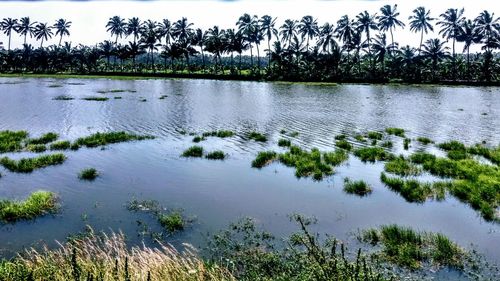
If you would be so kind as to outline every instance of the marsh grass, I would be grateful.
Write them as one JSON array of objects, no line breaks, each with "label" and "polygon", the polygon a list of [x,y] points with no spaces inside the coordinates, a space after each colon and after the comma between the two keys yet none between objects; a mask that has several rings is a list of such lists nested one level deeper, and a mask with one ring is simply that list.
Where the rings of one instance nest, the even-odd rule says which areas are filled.
[{"label": "marsh grass", "polygon": [[383,136],[383,134],[379,132],[373,131],[369,131],[367,135],[369,139],[376,140],[382,140]]},{"label": "marsh grass", "polygon": [[220,130],[218,131],[214,131],[206,132],[202,133],[202,137],[214,137],[225,138],[234,136],[236,134],[232,131],[228,130]]},{"label": "marsh grass", "polygon": [[124,142],[151,139],[155,138],[151,136],[133,134],[121,131],[122,132],[113,132],[101,133],[99,132],[86,137],[78,138],[74,144],[81,146],[85,146],[90,148],[94,147],[103,146],[109,144]]},{"label": "marsh grass", "polygon": [[47,149],[45,145],[43,144],[29,144],[26,146],[26,150],[31,152],[40,153],[45,152]]},{"label": "marsh grass", "polygon": [[201,137],[199,136],[195,136],[192,140],[192,142],[197,143],[201,142],[202,141],[206,140],[206,138],[202,136]]},{"label": "marsh grass", "polygon": [[48,88],[56,88],[63,87],[63,85],[59,84],[50,84],[49,86],[48,84]]},{"label": "marsh grass", "polygon": [[424,145],[427,145],[433,143],[433,142],[430,138],[424,137],[417,137],[417,141]]},{"label": "marsh grass", "polygon": [[181,156],[184,157],[202,157],[203,155],[203,147],[199,146],[192,146],[184,151]]},{"label": "marsh grass", "polygon": [[337,135],[333,138],[338,141],[343,140],[344,140],[348,137],[344,134],[339,134],[341,135]]},{"label": "marsh grass", "polygon": [[385,132],[390,135],[394,135],[400,137],[405,137],[405,131],[406,130],[399,128],[390,127],[385,129]]},{"label": "marsh grass", "polygon": [[99,175],[98,171],[94,168],[86,168],[79,173],[78,178],[82,180],[92,181],[96,179]]},{"label": "marsh grass", "polygon": [[54,143],[50,144],[50,150],[65,150],[70,149],[71,145],[70,141],[58,141],[56,142],[52,142]]},{"label": "marsh grass", "polygon": [[392,141],[387,141],[380,143],[380,146],[386,148],[392,148],[393,146],[393,145]]},{"label": "marsh grass", "polygon": [[403,142],[403,144],[404,150],[408,150],[411,142],[411,139],[407,138],[405,138]]},{"label": "marsh grass", "polygon": [[31,220],[49,213],[53,213],[57,211],[58,207],[56,197],[54,193],[46,191],[37,191],[32,193],[29,197],[22,201],[5,200],[5,199],[0,200],[0,221],[5,222],[15,222],[21,220]]},{"label": "marsh grass", "polygon": [[217,150],[216,151],[210,152],[205,156],[206,159],[215,160],[224,160],[226,157],[226,155],[223,151]]},{"label": "marsh grass", "polygon": [[57,140],[58,136],[58,134],[51,132],[44,134],[41,137],[37,138],[29,139],[25,142],[28,144],[35,144],[33,145],[42,144],[47,144],[56,140]]},{"label": "marsh grass", "polygon": [[384,161],[393,159],[395,156],[392,154],[379,147],[365,147],[363,148],[359,148],[357,149],[353,152],[356,157],[360,158],[363,162],[367,162]]},{"label": "marsh grass", "polygon": [[291,141],[287,139],[279,139],[278,142],[278,146],[283,147],[287,147],[291,146]]},{"label": "marsh grass", "polygon": [[163,95],[158,98],[161,100],[162,100],[168,97],[168,95]]},{"label": "marsh grass", "polygon": [[255,131],[248,134],[248,139],[253,140],[259,142],[265,142],[267,141],[267,137],[264,135]]},{"label": "marsh grass", "polygon": [[106,97],[91,96],[86,97],[82,98],[82,100],[89,101],[107,101],[110,99]]},{"label": "marsh grass", "polygon": [[262,151],[264,152],[259,152],[255,159],[255,160],[252,161],[252,167],[257,168],[261,168],[268,165],[272,162],[277,159],[278,155],[276,152],[272,151]]},{"label": "marsh grass", "polygon": [[181,213],[176,211],[166,214],[159,214],[158,216],[158,220],[161,226],[163,227],[171,233],[184,230],[185,224],[184,220]]},{"label": "marsh grass", "polygon": [[28,137],[28,133],[25,131],[14,131],[6,130],[4,131],[0,131],[0,153],[13,152],[21,150],[23,147],[23,141]]},{"label": "marsh grass", "polygon": [[400,156],[386,163],[385,164],[384,168],[386,172],[394,174],[405,177],[410,176],[417,176],[422,174],[422,169],[409,161],[402,156]]},{"label": "marsh grass", "polygon": [[118,89],[110,89],[108,90],[101,90],[97,91],[97,93],[102,94],[106,94],[111,93],[109,94],[118,93],[123,93],[127,92],[129,93],[133,93],[137,92],[136,90],[132,90]]},{"label": "marsh grass", "polygon": [[365,143],[366,141],[365,137],[363,135],[359,134],[358,134],[354,136],[354,139],[358,141],[359,142]]},{"label": "marsh grass", "polygon": [[335,143],[336,146],[342,149],[349,151],[353,148],[352,144],[348,142],[348,141],[344,139],[340,139],[341,140],[337,140]]},{"label": "marsh grass", "polygon": [[299,132],[295,131],[293,132],[292,132],[288,135],[291,137],[295,138],[299,136]]},{"label": "marsh grass", "polygon": [[32,158],[23,158],[19,160],[13,160],[7,157],[0,158],[0,164],[10,171],[18,173],[30,173],[34,170],[54,165],[59,165],[63,163],[67,158],[63,154],[57,153],[58,154],[43,155],[38,157]]},{"label": "marsh grass", "polygon": [[365,182],[361,180],[355,181],[353,181],[346,177],[345,179],[344,177],[344,190],[346,193],[353,194],[360,196],[365,196],[371,193],[372,192],[372,188]]},{"label": "marsh grass", "polygon": [[74,98],[70,96],[66,95],[59,95],[55,97],[54,96],[53,100],[57,100],[64,101],[73,100]]},{"label": "marsh grass", "polygon": [[434,195],[431,183],[422,183],[415,179],[403,179],[395,177],[388,177],[385,173],[381,173],[381,181],[386,185],[392,190],[400,194],[406,201],[410,202],[423,203],[429,198],[433,197]]}]

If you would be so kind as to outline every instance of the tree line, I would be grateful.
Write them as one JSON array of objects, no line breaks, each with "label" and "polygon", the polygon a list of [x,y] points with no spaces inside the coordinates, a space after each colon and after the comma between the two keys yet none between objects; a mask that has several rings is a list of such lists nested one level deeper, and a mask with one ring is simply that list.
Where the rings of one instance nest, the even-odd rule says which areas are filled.
[{"label": "tree line", "polygon": [[[380,80],[397,80],[413,82],[442,81],[498,81],[500,71],[499,58],[495,50],[500,49],[500,18],[485,10],[473,19],[464,18],[464,9],[450,8],[435,18],[425,6],[414,9],[406,24],[402,21],[397,5],[384,5],[377,13],[361,12],[354,18],[344,15],[334,24],[327,22],[321,25],[314,16],[306,15],[299,20],[287,19],[279,26],[276,18],[266,15],[259,17],[255,15],[245,14],[239,17],[234,28],[223,29],[217,26],[204,30],[197,28],[184,17],[176,21],[165,19],[160,22],[149,20],[142,21],[136,17],[125,19],[119,16],[111,17],[105,26],[112,38],[92,46],[79,45],[74,47],[68,42],[62,43],[64,37],[70,37],[71,22],[61,18],[53,24],[31,22],[29,17],[18,19],[6,18],[0,23],[1,29],[8,39],[7,49],[0,52],[0,72],[55,72],[96,73],[100,72],[185,73],[237,75],[274,80],[347,81]],[[417,47],[400,46],[396,39],[398,31],[408,26],[410,31],[419,35],[420,43]],[[23,47],[11,51],[10,43],[13,32],[25,37]],[[60,38],[57,45],[42,47],[53,36]],[[28,36],[40,42],[40,47],[36,49],[26,41]],[[471,54],[472,45],[481,45],[481,52]],[[425,38],[436,29],[440,38]],[[461,50],[456,49],[457,42],[464,44]]]}]

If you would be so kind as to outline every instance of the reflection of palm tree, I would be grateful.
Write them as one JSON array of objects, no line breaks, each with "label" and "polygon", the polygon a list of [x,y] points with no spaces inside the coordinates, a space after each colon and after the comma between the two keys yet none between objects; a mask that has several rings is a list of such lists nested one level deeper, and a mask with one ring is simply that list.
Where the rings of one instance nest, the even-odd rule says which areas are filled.
[{"label": "reflection of palm tree", "polygon": [[53,27],[56,29],[56,36],[60,36],[59,45],[60,47],[62,40],[63,36],[68,36],[70,35],[69,28],[70,28],[72,23],[71,21],[67,21],[64,19],[61,19],[57,20]]},{"label": "reflection of palm tree", "polygon": [[29,35],[31,39],[32,36],[33,38],[35,27],[36,22],[31,22],[29,17],[24,17],[20,19],[20,23],[18,24],[17,29],[19,33],[20,34],[24,36],[24,43],[22,44],[26,44],[27,35]]},{"label": "reflection of palm tree", "polygon": [[419,48],[419,55],[420,53],[422,48],[424,31],[426,35],[429,31],[433,31],[433,26],[429,23],[434,20],[436,19],[430,17],[430,11],[427,10],[423,7],[419,7],[414,10],[413,11],[413,15],[409,17],[410,23],[410,31],[417,32],[421,32],[421,36]]},{"label": "reflection of palm tree", "polygon": [[404,27],[405,25],[404,23],[397,19],[397,18],[400,14],[397,10],[397,5],[392,6],[388,5],[384,5],[380,10],[381,11],[381,15],[376,17],[379,21],[378,25],[381,31],[385,31],[389,30],[391,35],[391,42],[393,46],[394,44],[393,29],[397,28],[398,26],[400,27]]},{"label": "reflection of palm tree", "polygon": [[44,46],[43,45],[43,41],[52,38],[53,34],[52,29],[53,28],[46,23],[38,23],[35,28],[34,34],[36,39],[41,41],[40,47]]},{"label": "reflection of palm tree", "polygon": [[8,37],[8,51],[10,51],[11,41],[11,36],[13,31],[16,31],[17,33],[17,25],[18,27],[17,19],[8,18],[4,18],[0,24],[1,27],[5,35],[6,34]]},{"label": "reflection of palm tree", "polygon": [[464,9],[459,10],[450,8],[444,13],[439,16],[442,17],[442,21],[440,21],[436,24],[443,26],[439,32],[442,36],[448,40],[452,38],[452,49],[453,77],[455,80],[456,72],[455,44],[458,35],[462,33],[462,25],[464,20],[463,15]]}]

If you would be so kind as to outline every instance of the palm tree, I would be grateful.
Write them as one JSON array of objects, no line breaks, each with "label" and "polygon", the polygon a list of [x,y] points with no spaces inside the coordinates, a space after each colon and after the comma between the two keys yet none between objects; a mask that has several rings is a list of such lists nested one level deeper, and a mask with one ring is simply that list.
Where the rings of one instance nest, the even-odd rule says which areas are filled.
[{"label": "palm tree", "polygon": [[481,36],[478,34],[477,29],[475,25],[471,20],[466,20],[468,21],[463,21],[462,25],[461,32],[456,38],[458,42],[463,42],[464,44],[463,52],[467,52],[467,72],[470,77],[470,48],[473,43],[480,43],[481,41]]},{"label": "palm tree", "polygon": [[36,22],[31,22],[29,17],[24,17],[22,18],[21,18],[19,23],[17,27],[17,31],[23,36],[24,36],[24,43],[22,44],[26,44],[27,35],[29,35],[31,39],[32,36],[33,38],[34,32],[34,28],[35,30],[34,24],[35,26]]},{"label": "palm tree", "polygon": [[260,25],[260,30],[263,35],[267,38],[268,48],[268,66],[270,63],[271,57],[270,42],[272,38],[272,36],[278,37],[278,31],[275,27],[276,18],[273,19],[272,17],[268,15],[263,15],[259,21]]},{"label": "palm tree", "polygon": [[215,27],[211,28],[207,31],[206,40],[206,50],[214,54],[215,66],[215,71],[217,74],[217,67],[220,62],[221,68],[222,68],[221,57],[221,55],[225,48],[225,31],[218,28],[220,27],[216,26],[213,26]]},{"label": "palm tree", "polygon": [[432,63],[432,77],[434,77],[434,79],[437,79],[436,74],[437,67],[439,62],[449,57],[449,54],[447,50],[449,49],[448,47],[444,47],[444,46],[446,42],[441,42],[439,38],[438,40],[437,38],[435,39],[430,39],[426,41],[424,46],[423,47],[422,54],[423,58],[429,59]]},{"label": "palm tree", "polygon": [[251,16],[249,14],[245,13],[244,15],[240,16],[236,24],[238,27],[238,33],[241,33],[248,44],[250,49],[251,59],[251,64],[253,68],[253,56],[252,49],[253,37],[255,37],[255,29],[258,29],[257,15]]},{"label": "palm tree", "polygon": [[428,11],[423,7],[419,7],[413,10],[413,15],[409,17],[410,23],[410,31],[417,32],[421,32],[421,38],[419,48],[419,55],[420,53],[422,48],[424,31],[426,35],[429,31],[433,31],[433,27],[430,22],[436,19],[430,17],[430,11]]},{"label": "palm tree", "polygon": [[172,38],[172,26],[171,22],[167,19],[163,19],[163,20],[159,25],[160,33],[162,37],[165,37],[165,43],[166,45],[170,44],[170,42]]},{"label": "palm tree", "polygon": [[59,44],[58,44],[60,47],[62,40],[63,36],[68,36],[70,35],[69,28],[70,28],[72,23],[71,21],[67,21],[64,19],[60,19],[58,20],[57,20],[53,27],[56,29],[56,36],[60,36]]},{"label": "palm tree", "polygon": [[154,51],[158,50],[158,46],[162,45],[158,43],[156,43],[160,40],[159,32],[157,28],[157,23],[153,21],[149,20],[144,23],[143,28],[139,42],[141,48],[149,50],[152,70],[155,71],[154,64]]},{"label": "palm tree", "polygon": [[397,48],[397,43],[395,43],[387,44],[387,40],[385,32],[381,34],[377,35],[372,47],[374,51],[375,55],[375,59],[382,64],[382,72],[385,73],[385,60],[386,54],[392,55],[393,53]]},{"label": "palm tree", "polygon": [[204,48],[205,43],[206,39],[206,33],[204,32],[199,28],[197,28],[193,34],[191,40],[192,38],[192,44],[196,46],[200,47],[200,49],[202,57],[202,65],[204,71],[205,69],[205,65]]},{"label": "palm tree", "polygon": [[292,37],[293,38],[296,36],[297,32],[297,22],[296,20],[286,19],[284,23],[280,28],[280,30],[279,34],[282,38],[281,42],[287,43],[288,49],[290,49]]},{"label": "palm tree", "polygon": [[110,63],[110,58],[114,53],[114,47],[112,42],[108,40],[105,40],[105,41],[99,44],[100,53],[106,58],[106,71],[108,70]]},{"label": "palm tree", "polygon": [[319,32],[319,39],[318,44],[321,48],[323,52],[324,51],[329,52],[333,46],[337,45],[335,38],[336,33],[335,31],[335,27],[333,24],[325,23],[321,28]]},{"label": "palm tree", "polygon": [[[366,38],[369,58],[372,62],[371,55],[371,43],[370,30],[375,30],[379,29],[375,21],[376,15],[371,15],[366,11],[363,12],[359,14],[358,14],[356,18],[357,29],[360,33],[365,31],[367,40]],[[372,68],[373,66],[373,61],[372,63]]]},{"label": "palm tree", "polygon": [[191,36],[193,32],[193,27],[192,29],[193,24],[188,22],[187,18],[183,17],[182,19],[174,23],[172,29],[172,33],[173,37],[177,39],[180,43],[184,43],[188,41]]},{"label": "palm tree", "polygon": [[393,46],[394,44],[393,29],[396,29],[398,26],[404,28],[405,24],[396,18],[401,14],[397,11],[397,4],[393,6],[387,5],[383,6],[380,10],[381,11],[381,15],[376,17],[378,21],[379,21],[378,26],[380,30],[385,32],[385,31],[389,30],[391,35],[391,41]]},{"label": "palm tree", "polygon": [[0,24],[1,28],[6,35],[8,36],[8,51],[10,51],[11,43],[11,39],[12,31],[13,31],[17,32],[18,22],[17,24],[17,19],[8,18],[4,18]]},{"label": "palm tree", "polygon": [[450,8],[444,13],[439,16],[444,20],[438,22],[437,24],[442,26],[441,31],[440,29],[439,34],[442,34],[443,38],[446,38],[447,40],[452,39],[452,52],[453,74],[453,79],[457,78],[456,77],[456,65],[455,48],[455,44],[457,37],[463,32],[462,27],[464,20],[463,14],[464,10],[463,8],[460,10]]},{"label": "palm tree", "polygon": [[350,51],[354,49],[354,45],[350,44],[355,33],[357,33],[356,30],[355,26],[354,21],[350,19],[347,15],[343,15],[337,22],[337,26],[335,30],[336,35],[343,43],[343,49],[347,49],[347,62],[349,62],[350,52]]},{"label": "palm tree", "polygon": [[137,39],[138,38],[139,38],[141,30],[141,24],[142,26],[140,19],[136,17],[133,17],[129,19],[128,22],[125,27],[125,32],[126,36],[132,35],[134,40],[133,42],[136,43]]},{"label": "palm tree", "polygon": [[43,45],[43,41],[52,38],[53,34],[52,29],[53,28],[46,23],[38,23],[35,28],[34,34],[36,39],[41,41],[40,47],[44,46]]},{"label": "palm tree", "polygon": [[314,38],[314,37],[318,35],[319,31],[317,20],[313,18],[314,17],[307,15],[309,16],[304,16],[301,20],[298,25],[298,33],[301,35],[302,39],[306,38],[307,36],[306,46],[306,50],[309,51],[309,40]]},{"label": "palm tree", "polygon": [[106,25],[107,29],[107,31],[111,33],[111,36],[116,36],[115,43],[116,44],[119,37],[121,38],[126,32],[126,28],[125,30],[126,25],[125,20],[118,16],[114,16],[112,17],[111,17]]},{"label": "palm tree", "polygon": [[476,27],[478,35],[482,36],[482,40],[485,44],[485,48],[488,50],[491,48],[489,44],[493,39],[499,35],[500,25],[500,18],[494,18],[494,13],[490,13],[486,11],[481,12],[479,16],[474,20]]},{"label": "palm tree", "polygon": [[128,51],[129,52],[131,59],[132,57],[133,69],[135,70],[136,57],[139,55],[144,54],[145,52],[141,47],[140,45],[135,42],[130,42],[129,40]]}]

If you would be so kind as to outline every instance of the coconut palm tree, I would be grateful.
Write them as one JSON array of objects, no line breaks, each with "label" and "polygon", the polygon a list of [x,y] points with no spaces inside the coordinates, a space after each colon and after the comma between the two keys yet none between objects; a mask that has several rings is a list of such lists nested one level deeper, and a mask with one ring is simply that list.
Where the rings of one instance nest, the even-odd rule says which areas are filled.
[{"label": "coconut palm tree", "polygon": [[10,51],[11,44],[11,40],[12,32],[17,32],[18,23],[17,19],[8,18],[4,18],[0,24],[1,28],[6,35],[8,36],[8,51]]},{"label": "coconut palm tree", "polygon": [[436,73],[438,63],[445,59],[449,57],[448,48],[444,46],[446,42],[442,42],[437,38],[435,39],[430,39],[426,41],[423,47],[422,54],[422,58],[431,60],[432,66],[432,77],[437,80]]},{"label": "coconut palm tree", "polygon": [[419,48],[419,55],[420,53],[422,48],[424,31],[426,35],[429,31],[433,31],[433,27],[430,23],[435,20],[434,18],[430,17],[430,11],[427,10],[423,7],[417,7],[417,8],[413,10],[413,15],[409,16],[410,24],[410,31],[417,32],[421,32],[421,36]]},{"label": "coconut palm tree", "polygon": [[457,78],[456,77],[456,66],[455,47],[455,43],[457,38],[462,32],[462,27],[464,20],[463,14],[464,10],[463,7],[461,10],[455,9],[450,8],[444,13],[439,16],[443,19],[436,23],[442,27],[438,34],[442,34],[443,38],[446,38],[447,40],[452,39],[452,52],[453,74],[453,79]]},{"label": "coconut palm tree", "polygon": [[268,50],[267,48],[268,56],[268,64],[270,64],[271,57],[270,42],[273,36],[278,37],[278,30],[275,28],[276,18],[273,19],[272,17],[268,15],[263,15],[259,21],[260,25],[260,31],[267,39]]},{"label": "coconut palm tree", "polygon": [[462,25],[461,32],[456,38],[458,42],[463,42],[464,44],[463,52],[468,54],[467,55],[467,73],[470,79],[470,47],[475,43],[480,43],[482,38],[481,37],[478,33],[477,29],[474,23],[470,20],[465,20],[467,21],[463,21]]},{"label": "coconut palm tree", "polygon": [[291,45],[291,41],[297,34],[297,22],[296,20],[286,19],[284,23],[280,28],[279,34],[282,38],[281,41],[288,44],[287,45],[287,46],[289,50]]},{"label": "coconut palm tree", "polygon": [[225,48],[225,31],[220,29],[217,25],[212,28],[208,29],[206,36],[206,50],[214,55],[215,65],[215,71],[217,74],[217,66],[220,64],[222,72],[221,54],[224,52]]},{"label": "coconut palm tree", "polygon": [[193,24],[188,22],[187,18],[184,17],[180,20],[179,20],[173,24],[172,29],[172,33],[173,37],[177,39],[180,43],[184,43],[188,41],[194,32],[192,28]]},{"label": "coconut palm tree", "polygon": [[385,32],[381,34],[378,34],[375,39],[372,47],[374,51],[375,59],[376,61],[381,63],[382,67],[382,72],[385,73],[385,58],[387,54],[392,55],[397,49],[397,43],[395,43],[387,44],[387,40]]},{"label": "coconut palm tree", "polygon": [[480,14],[474,21],[478,35],[482,36],[482,40],[485,44],[484,48],[489,51],[491,46],[489,44],[494,38],[499,36],[500,28],[500,18],[494,18],[494,13],[490,13],[486,10],[480,13]]},{"label": "coconut palm tree", "polygon": [[114,46],[112,42],[108,40],[105,40],[105,41],[99,44],[99,51],[106,59],[106,71],[108,70],[110,63],[110,58],[114,53]]},{"label": "coconut palm tree", "polygon": [[137,42],[133,42],[129,41],[128,47],[128,51],[132,60],[132,65],[135,72],[136,57],[140,55],[145,53],[145,52]]},{"label": "coconut palm tree", "polygon": [[43,45],[44,40],[47,40],[53,37],[52,27],[50,26],[46,23],[38,23],[35,28],[34,35],[37,40],[41,40],[41,42],[40,47],[44,46]]},{"label": "coconut palm tree", "polygon": [[393,29],[395,30],[398,26],[403,28],[406,25],[398,19],[397,18],[400,14],[397,10],[397,3],[393,6],[387,5],[383,6],[380,10],[381,11],[381,15],[376,17],[376,18],[379,22],[378,21],[378,26],[380,30],[386,32],[388,29],[391,35],[391,41],[393,46],[394,44]]},{"label": "coconut palm tree", "polygon": [[148,49],[150,54],[151,67],[153,71],[155,71],[154,64],[154,51],[158,51],[158,47],[162,44],[158,43],[160,38],[160,34],[157,28],[156,22],[149,20],[143,24],[143,28],[141,34],[141,38],[139,39],[139,43],[140,47],[144,49]]},{"label": "coconut palm tree", "polygon": [[378,30],[378,27],[375,21],[376,15],[377,14],[371,15],[366,11],[363,12],[358,14],[356,18],[356,21],[357,29],[360,33],[365,32],[366,34],[366,43],[368,51],[368,55],[371,62],[372,60],[372,68],[373,66],[373,62],[371,56],[371,43],[370,30]]},{"label": "coconut palm tree", "polygon": [[167,19],[163,19],[163,20],[159,25],[160,32],[161,36],[165,38],[165,44],[168,45],[171,43],[172,35],[172,26],[171,22]]},{"label": "coconut palm tree", "polygon": [[59,45],[60,47],[62,40],[63,36],[69,36],[70,34],[69,29],[71,26],[72,22],[61,18],[62,19],[57,20],[53,27],[57,30],[56,31],[55,35],[58,36],[59,34],[60,38],[58,46]]},{"label": "coconut palm tree", "polygon": [[319,31],[317,20],[315,19],[311,16],[307,15],[302,18],[298,25],[298,33],[301,35],[302,39],[307,38],[306,41],[306,49],[308,52],[309,48],[309,40],[314,38],[314,37],[318,35]]},{"label": "coconut palm tree", "polygon": [[125,33],[126,35],[126,25],[125,20],[118,16],[114,16],[112,17],[111,17],[106,25],[107,29],[107,31],[111,33],[111,36],[116,36],[115,43],[116,45],[118,38],[121,38]]},{"label": "coconut palm tree", "polygon": [[36,22],[31,22],[29,17],[25,17],[21,18],[19,23],[17,27],[17,31],[23,36],[24,36],[24,43],[22,44],[26,44],[26,40],[28,35],[31,37],[29,38],[33,37],[34,33],[35,27]]},{"label": "coconut palm tree", "polygon": [[319,37],[318,44],[323,52],[329,52],[333,46],[337,45],[335,38],[336,36],[335,27],[333,24],[325,23],[320,29],[319,33]]},{"label": "coconut palm tree", "polygon": [[199,28],[197,28],[193,34],[191,40],[193,45],[200,47],[200,51],[202,56],[202,61],[203,71],[205,70],[205,66],[204,47],[206,39],[206,33],[204,32]]},{"label": "coconut palm tree", "polygon": [[256,29],[259,29],[258,24],[258,20],[256,15],[252,16],[248,15],[250,14],[245,13],[244,15],[240,16],[236,24],[238,28],[238,33],[241,33],[248,44],[250,50],[251,60],[251,65],[253,68],[253,55],[252,48],[253,38],[256,37]]},{"label": "coconut palm tree", "polygon": [[[125,27],[125,35],[128,36],[132,35],[133,37],[134,42],[135,44],[140,35],[141,31],[141,27],[142,25],[140,19],[137,17],[133,17],[129,19]],[[130,43],[129,46],[130,48]]]}]

